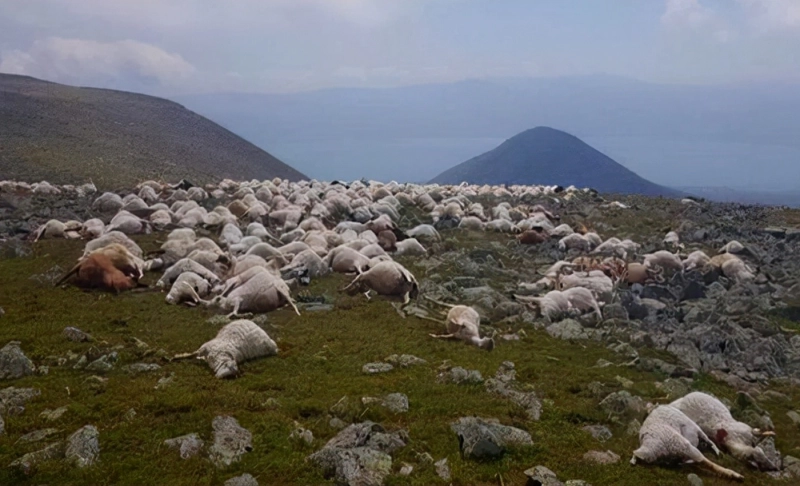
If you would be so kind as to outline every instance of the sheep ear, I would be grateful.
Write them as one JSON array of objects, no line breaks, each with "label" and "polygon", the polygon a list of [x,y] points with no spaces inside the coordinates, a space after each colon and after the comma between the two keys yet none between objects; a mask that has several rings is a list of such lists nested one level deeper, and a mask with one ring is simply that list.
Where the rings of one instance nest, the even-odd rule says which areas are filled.
[{"label": "sheep ear", "polygon": [[718,429],[715,435],[714,442],[718,444],[724,444],[725,442],[726,437],[728,436],[728,432],[724,429]]}]

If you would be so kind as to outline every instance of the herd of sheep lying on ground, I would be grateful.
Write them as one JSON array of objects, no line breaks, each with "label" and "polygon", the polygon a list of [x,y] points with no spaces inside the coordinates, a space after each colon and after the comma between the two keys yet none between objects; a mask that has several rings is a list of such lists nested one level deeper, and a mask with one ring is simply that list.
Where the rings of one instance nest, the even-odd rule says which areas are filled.
[{"label": "herd of sheep lying on ground", "polygon": [[[99,288],[120,292],[137,288],[145,272],[163,272],[156,285],[165,291],[168,304],[202,305],[221,309],[233,318],[241,314],[269,312],[288,305],[299,314],[291,293],[300,285],[333,271],[354,276],[343,290],[353,295],[374,293],[407,303],[419,295],[417,279],[392,255],[426,255],[425,243],[441,240],[436,226],[514,233],[520,245],[533,245],[557,238],[559,251],[577,250],[579,257],[555,262],[539,281],[519,283],[516,298],[547,320],[593,312],[602,319],[602,307],[613,300],[617,285],[664,281],[665,275],[701,267],[712,267],[736,282],[758,279],[757,272],[736,255],[745,248],[733,240],[712,257],[699,250],[682,257],[679,236],[672,231],[664,237],[664,250],[639,256],[640,245],[628,239],[603,238],[584,227],[573,228],[536,201],[557,208],[561,201],[587,194],[589,190],[540,186],[426,186],[410,184],[291,182],[280,179],[239,183],[228,180],[201,188],[184,181],[173,186],[147,180],[125,197],[105,192],[93,202],[93,211],[113,216],[108,223],[98,218],[82,222],[50,220],[36,231],[35,238],[82,238],[88,241],[82,258],[57,284],[69,279],[80,287]],[[756,442],[767,434],[733,419],[727,407],[710,395],[694,392],[670,404],[654,408],[640,428],[640,445],[630,462],[694,461],[725,477],[741,479],[741,475],[709,461],[698,448],[703,442],[719,455],[719,448],[762,469],[775,469]],[[240,318],[223,327],[215,338],[187,356],[206,360],[218,378],[235,377],[242,361],[279,352],[276,343],[254,322]],[[447,333],[433,337],[458,339],[491,351],[496,346],[492,337],[480,337],[480,315],[470,306],[452,304],[446,320]],[[147,256],[129,236],[154,231],[170,231],[158,254]],[[412,208],[434,223],[411,225],[400,211]],[[219,238],[198,237],[195,228],[215,232]]]}]

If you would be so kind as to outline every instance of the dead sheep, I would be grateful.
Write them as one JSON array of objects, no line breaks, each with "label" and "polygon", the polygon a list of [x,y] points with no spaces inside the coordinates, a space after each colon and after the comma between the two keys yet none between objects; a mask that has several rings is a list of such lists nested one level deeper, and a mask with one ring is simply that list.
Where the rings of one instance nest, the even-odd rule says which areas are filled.
[{"label": "dead sheep", "polygon": [[640,245],[629,239],[619,240],[618,238],[612,237],[603,242],[592,251],[593,254],[608,256],[615,256],[620,258],[627,259],[630,255],[634,255],[640,250]]},{"label": "dead sheep", "polygon": [[307,268],[309,277],[314,278],[322,277],[330,272],[330,269],[326,263],[317,253],[312,250],[304,250],[296,255],[289,264],[280,269],[280,273],[285,273],[297,268],[302,267]]},{"label": "dead sheep", "polygon": [[505,219],[496,219],[486,223],[482,228],[486,231],[491,231],[507,233],[520,233],[520,228],[518,227],[509,220]]},{"label": "dead sheep", "polygon": [[384,249],[377,243],[373,243],[365,246],[358,251],[365,256],[370,259],[375,257],[387,255]]},{"label": "dead sheep", "polygon": [[[188,302],[192,304],[196,304],[195,295],[201,297],[205,297],[211,292],[211,286],[209,282],[198,274],[189,271],[182,273],[176,280],[166,297],[167,304],[179,304],[184,302]],[[189,291],[190,287],[193,291]]]},{"label": "dead sheep", "polygon": [[360,273],[369,267],[370,263],[370,258],[357,251],[346,246],[340,246],[332,250],[328,254],[325,261],[334,272],[339,273]]},{"label": "dead sheep", "polygon": [[207,362],[218,379],[236,377],[239,373],[238,365],[246,361],[262,357],[275,355],[279,352],[277,345],[264,330],[251,321],[247,320],[236,320],[223,327],[217,334],[215,338],[202,345],[193,355]]},{"label": "dead sheep", "polygon": [[123,246],[118,244],[113,244],[94,251],[83,257],[79,261],[74,267],[55,283],[56,287],[74,275],[74,282],[76,286],[84,288],[97,288],[119,292],[132,289],[138,286],[138,281],[142,274],[142,270],[134,256]]},{"label": "dead sheep", "polygon": [[553,290],[540,297],[536,297],[516,295],[514,297],[517,301],[531,305],[538,310],[539,314],[550,322],[554,322],[562,318],[577,314],[581,314],[586,311],[593,311],[601,321],[602,319],[602,314],[596,299],[590,290],[582,287],[574,287],[563,290]]},{"label": "dead sheep", "polygon": [[168,269],[164,273],[156,283],[156,287],[164,289],[171,286],[182,273],[189,271],[196,273],[213,284],[221,281],[220,277],[215,274],[199,263],[193,260],[187,258],[183,258],[178,261]]},{"label": "dead sheep", "polygon": [[120,210],[124,204],[121,197],[115,193],[105,192],[92,203],[92,210],[104,213],[111,213]]},{"label": "dead sheep", "polygon": [[64,238],[73,239],[77,239],[81,237],[80,232],[82,228],[82,224],[77,221],[67,221],[66,223],[53,219],[51,219],[37,229],[34,236],[34,242],[43,239]]},{"label": "dead sheep", "polygon": [[558,247],[560,251],[566,251],[576,249],[582,252],[589,252],[602,244],[602,242],[596,233],[588,233],[584,234],[576,233],[572,233],[559,240]]},{"label": "dead sheep", "polygon": [[641,263],[633,262],[627,264],[627,269],[625,277],[625,281],[630,284],[639,284],[643,285],[652,281],[663,283],[664,280],[662,267],[652,268],[648,267]]},{"label": "dead sheep", "polygon": [[245,255],[254,255],[258,256],[267,260],[274,257],[283,257],[284,255],[280,250],[274,247],[268,243],[262,242],[252,246],[246,251]]},{"label": "dead sheep", "polygon": [[415,277],[402,265],[394,261],[383,261],[374,265],[367,271],[356,276],[354,280],[342,290],[351,295],[361,292],[369,298],[370,291],[374,291],[380,295],[392,298],[400,298],[404,303],[408,303],[411,298],[417,299],[419,287]]},{"label": "dead sheep", "polygon": [[257,244],[262,243],[262,239],[256,236],[246,236],[241,239],[239,243],[231,245],[228,249],[232,254],[237,255],[241,255],[247,252],[251,248]]},{"label": "dead sheep", "polygon": [[431,337],[443,339],[458,339],[490,351],[494,349],[495,343],[493,338],[489,337],[481,338],[479,332],[480,316],[473,308],[462,305],[458,305],[451,308],[447,316],[446,325],[448,333],[443,335],[430,334]]},{"label": "dead sheep", "polygon": [[720,269],[725,277],[741,283],[755,279],[755,271],[749,267],[746,263],[737,256],[730,253],[723,253],[712,257],[709,261],[708,266],[715,268]]},{"label": "dead sheep", "polygon": [[234,224],[228,223],[223,226],[220,234],[219,239],[220,244],[224,247],[228,248],[232,245],[239,243],[243,237],[242,231]]},{"label": "dead sheep", "polygon": [[247,227],[245,233],[246,236],[250,236],[257,237],[262,239],[266,238],[270,235],[262,223],[255,222],[251,222]]},{"label": "dead sheep", "polygon": [[701,269],[710,263],[710,258],[707,254],[700,250],[691,252],[682,263],[684,271],[687,271],[699,268]]},{"label": "dead sheep", "polygon": [[299,316],[300,314],[291,296],[289,287],[281,278],[274,275],[262,267],[253,267],[235,277],[228,279],[221,295],[216,296],[210,300],[204,300],[196,296],[196,300],[207,307],[216,307],[229,312],[229,318],[241,313],[261,313],[273,311],[289,304]]},{"label": "dead sheep", "polygon": [[549,240],[549,235],[546,231],[533,229],[530,229],[525,231],[516,237],[517,241],[521,244],[528,245],[533,245],[542,243]]},{"label": "dead sheep", "polygon": [[600,270],[592,270],[588,272],[578,272],[561,276],[559,280],[560,290],[564,290],[578,287],[582,287],[588,289],[604,303],[611,302],[614,290],[614,281]]},{"label": "dead sheep", "polygon": [[112,219],[105,230],[107,233],[113,231],[119,231],[128,235],[151,233],[150,221],[144,220],[125,210],[120,210]]},{"label": "dead sheep", "polygon": [[701,441],[709,445],[719,455],[719,451],[703,430],[693,420],[678,409],[670,405],[660,405],[653,409],[645,420],[639,431],[639,448],[634,451],[630,463],[635,464],[640,461],[647,464],[682,462],[692,461],[724,478],[742,480],[743,476],[729,469],[724,468],[707,459],[698,448]]},{"label": "dead sheep", "polygon": [[286,257],[274,257],[268,261],[261,257],[256,255],[246,255],[239,258],[235,258],[229,271],[227,276],[228,278],[236,276],[253,267],[259,266],[265,268],[276,276],[280,276],[279,267],[289,264],[289,261],[284,258]]},{"label": "dead sheep", "polygon": [[680,247],[680,238],[677,232],[673,231],[669,231],[665,236],[662,242],[665,248],[674,249]]},{"label": "dead sheep", "polygon": [[417,256],[426,255],[427,251],[421,243],[415,238],[408,238],[398,242],[396,245],[397,250],[395,254],[398,256]]},{"label": "dead sheep", "polygon": [[398,239],[394,232],[390,230],[383,230],[378,235],[378,243],[383,250],[389,252],[393,252],[397,250],[396,246]]},{"label": "dead sheep", "polygon": [[461,218],[458,225],[458,228],[466,230],[479,231],[484,229],[485,224],[482,220],[475,216],[466,216],[468,217]]},{"label": "dead sheep", "polygon": [[644,255],[644,267],[651,268],[657,266],[662,268],[667,271],[674,272],[683,270],[683,263],[678,255],[665,250],[660,250],[653,253]]},{"label": "dead sheep", "polygon": [[775,435],[770,432],[763,432],[733,418],[728,408],[718,399],[708,394],[701,392],[691,392],[685,396],[672,402],[670,405],[678,409],[697,424],[714,442],[717,446],[726,450],[738,459],[744,462],[752,462],[759,468],[765,470],[774,470],[778,469],[766,456],[763,450],[757,446],[757,439],[765,435]]},{"label": "dead sheep", "polygon": [[117,231],[111,231],[98,238],[88,242],[84,248],[84,256],[96,250],[115,243],[125,246],[131,254],[138,258],[142,259],[143,252],[137,244],[124,233]]},{"label": "dead sheep", "polygon": [[405,233],[410,237],[420,239],[431,239],[436,241],[440,241],[441,237],[436,229],[432,225],[426,224],[421,224],[409,230]]},{"label": "dead sheep", "polygon": [[102,220],[97,218],[93,218],[84,222],[80,230],[80,234],[84,239],[91,240],[101,237],[104,233],[105,225]]}]

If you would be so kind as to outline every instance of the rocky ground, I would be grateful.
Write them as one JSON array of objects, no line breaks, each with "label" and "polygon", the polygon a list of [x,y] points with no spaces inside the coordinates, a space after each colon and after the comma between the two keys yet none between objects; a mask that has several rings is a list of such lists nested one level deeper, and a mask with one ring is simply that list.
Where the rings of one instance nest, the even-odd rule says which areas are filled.
[{"label": "rocky ground", "polygon": [[[204,309],[168,306],[162,293],[146,290],[116,295],[51,286],[81,253],[83,242],[60,240],[30,241],[30,233],[49,218],[88,220],[93,197],[38,196],[0,192],[0,346],[0,415],[4,424],[0,438],[0,484],[122,484],[314,484],[333,482],[356,484],[556,484],[724,484],[697,467],[649,467],[628,465],[648,403],[664,403],[695,389],[712,392],[730,404],[737,419],[778,433],[762,445],[784,466],[782,472],[762,473],[725,456],[719,462],[744,474],[749,484],[789,484],[800,479],[800,312],[796,308],[800,266],[800,212],[784,209],[634,197],[615,198],[629,208],[603,207],[611,198],[579,197],[554,209],[565,223],[589,227],[604,237],[630,238],[642,245],[641,254],[663,248],[664,233],[673,229],[681,235],[684,255],[697,248],[712,254],[733,239],[745,244],[747,262],[759,270],[756,281],[739,285],[714,272],[692,271],[675,275],[662,284],[621,286],[599,320],[594,315],[548,323],[512,297],[521,282],[534,282],[553,261],[578,255],[559,251],[555,241],[521,247],[511,235],[449,228],[447,221],[438,224],[443,240],[430,246],[429,256],[398,258],[420,281],[421,298],[408,305],[338,293],[348,278],[334,274],[315,281],[298,298],[302,316],[283,310],[254,318],[279,344],[278,356],[246,363],[238,380],[216,380],[205,365],[169,358],[193,350],[214,335],[225,319]],[[443,332],[441,308],[436,302],[470,304],[481,313],[483,334],[496,334],[497,345],[492,352],[427,337],[430,332]],[[156,249],[164,235],[135,237],[145,250]],[[428,222],[421,213],[408,212],[405,223]]]}]

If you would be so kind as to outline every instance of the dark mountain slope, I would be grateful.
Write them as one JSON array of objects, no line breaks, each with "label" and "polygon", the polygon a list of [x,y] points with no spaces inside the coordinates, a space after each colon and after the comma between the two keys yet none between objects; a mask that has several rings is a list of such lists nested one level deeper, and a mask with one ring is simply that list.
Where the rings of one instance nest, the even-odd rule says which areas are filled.
[{"label": "dark mountain slope", "polygon": [[564,132],[546,127],[538,127],[521,133],[509,139],[496,148],[445,171],[433,179],[431,183],[454,184],[465,182],[480,184],[540,184],[585,187],[590,187],[604,193],[614,193],[674,196],[681,195],[679,191],[660,186],[644,179],[575,137]]},{"label": "dark mountain slope", "polygon": [[282,177],[294,180],[306,178],[303,174],[228,130],[172,101],[134,93],[101,89],[72,87],[23,76],[0,74],[0,179],[45,180],[56,183],[83,183],[91,178],[100,189],[123,187],[144,179],[162,177],[169,180],[184,178],[200,183],[227,177],[241,179]]}]

